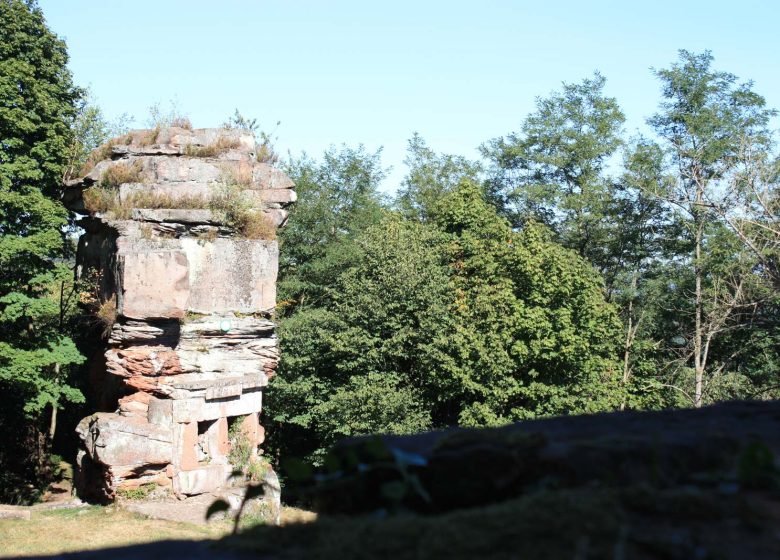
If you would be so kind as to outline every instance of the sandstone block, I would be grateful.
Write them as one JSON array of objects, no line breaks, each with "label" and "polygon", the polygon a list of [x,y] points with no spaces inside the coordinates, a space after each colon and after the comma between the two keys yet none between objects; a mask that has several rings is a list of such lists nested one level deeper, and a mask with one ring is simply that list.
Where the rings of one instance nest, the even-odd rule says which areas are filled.
[{"label": "sandstone block", "polygon": [[225,400],[207,401],[199,399],[173,400],[173,422],[184,422],[190,420],[198,421],[213,420],[223,417],[231,417],[240,416],[260,411],[262,407],[262,390],[244,393],[239,397]]},{"label": "sandstone block", "polygon": [[179,450],[179,459],[173,463],[183,471],[188,471],[196,469],[199,467],[196,449],[198,442],[198,427],[196,422],[179,423],[173,430],[177,437],[177,446]]},{"label": "sandstone block", "polygon": [[123,316],[136,319],[155,318],[182,318],[186,312],[190,284],[187,254],[179,250],[142,250],[122,252],[118,255],[118,282],[119,286],[118,311]]},{"label": "sandstone block", "polygon": [[169,399],[163,399],[152,397],[149,402],[147,416],[149,422],[161,426],[171,426],[173,421],[172,416],[172,401]]},{"label": "sandstone block", "polygon": [[253,180],[254,188],[273,189],[291,189],[295,186],[291,179],[281,170],[266,163],[256,163],[253,167]]},{"label": "sandstone block", "polygon": [[225,485],[231,470],[230,465],[220,465],[218,464],[201,467],[195,470],[178,472],[173,481],[174,491],[180,494],[189,495],[199,494],[213,491]]},{"label": "sandstone block", "polygon": [[252,194],[258,197],[260,203],[276,203],[286,205],[293,203],[297,200],[297,195],[295,191],[290,189],[263,189],[265,190],[251,191]]},{"label": "sandstone block", "polygon": [[275,209],[265,209],[263,213],[269,221],[277,227],[281,227],[285,225],[287,221],[289,214],[288,210],[280,209]]},{"label": "sandstone block", "polygon": [[172,435],[171,428],[151,424],[144,419],[134,416],[125,417],[111,413],[98,413],[82,420],[76,430],[91,457],[104,465],[132,465],[165,464],[170,462],[172,457]]},{"label": "sandstone block", "polygon": [[239,239],[217,239],[213,242],[201,244],[195,239],[183,238],[181,243],[189,265],[190,296],[187,306],[190,311],[201,313],[254,313],[272,310],[275,305],[278,262],[278,244],[274,241]]},{"label": "sandstone block", "polygon": [[224,222],[224,216],[209,209],[134,209],[132,213],[133,220],[159,223],[166,222],[184,224],[214,224]]}]

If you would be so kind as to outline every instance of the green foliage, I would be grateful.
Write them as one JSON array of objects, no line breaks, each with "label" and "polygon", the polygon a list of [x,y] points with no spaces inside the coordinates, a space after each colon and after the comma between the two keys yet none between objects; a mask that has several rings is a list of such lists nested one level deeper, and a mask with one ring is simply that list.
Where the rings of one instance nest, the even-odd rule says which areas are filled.
[{"label": "green foliage", "polygon": [[320,306],[330,299],[334,279],[352,259],[355,252],[354,237],[378,221],[382,213],[378,188],[385,174],[380,161],[380,152],[369,153],[361,146],[354,150],[345,146],[340,149],[331,148],[324,154],[323,161],[318,163],[306,156],[288,163],[286,171],[295,183],[299,199],[290,212],[289,225],[280,232],[280,254],[279,311],[286,315],[299,306]]},{"label": "green foliage", "polygon": [[397,206],[406,218],[427,221],[434,219],[438,213],[438,207],[443,196],[452,191],[465,179],[478,181],[483,172],[480,163],[457,156],[435,153],[417,133],[409,141],[408,152],[405,163],[409,169],[397,197]]},{"label": "green foliage", "polygon": [[507,212],[516,224],[533,219],[554,227],[564,245],[575,250],[599,266],[596,256],[607,237],[609,192],[613,185],[603,172],[611,157],[622,144],[621,131],[625,118],[615,99],[604,95],[605,78],[598,74],[577,84],[563,84],[562,92],[555,92],[546,98],[538,98],[536,111],[525,119],[519,132],[492,141],[483,147],[483,153],[494,162],[496,175],[491,190],[503,193],[508,203]]},{"label": "green foliage", "polygon": [[299,308],[281,322],[281,337],[285,348],[279,374],[268,393],[273,415],[290,442],[297,439],[298,447],[287,447],[287,454],[310,455],[320,461],[324,448],[342,437],[372,433],[407,433],[455,424],[487,425],[543,415],[614,409],[620,401],[614,356],[620,327],[614,308],[605,302],[598,275],[576,254],[559,246],[537,225],[516,233],[487,201],[480,187],[465,178],[435,199],[435,211],[426,210],[426,224],[388,212],[380,222],[355,236],[342,270],[331,278],[327,305]]},{"label": "green foliage", "polygon": [[118,488],[117,493],[118,497],[132,501],[138,501],[145,500],[149,497],[151,493],[157,489],[157,485],[153,483],[144,484],[134,488]]},{"label": "green foliage", "polygon": [[244,417],[237,417],[229,428],[228,435],[230,450],[228,456],[228,462],[237,470],[245,471],[249,466],[254,450],[248,438],[242,429],[242,421]]},{"label": "green foliage", "polygon": [[[10,438],[14,442],[0,446],[0,460],[7,469],[9,463],[35,456],[40,470],[45,461],[40,444],[46,438],[39,438],[31,448],[24,434],[36,432],[45,409],[56,410],[64,402],[81,402],[82,394],[68,383],[69,367],[84,361],[65,330],[73,299],[72,274],[62,260],[70,246],[63,236],[68,214],[56,198],[71,155],[68,150],[74,136],[68,126],[76,117],[81,91],[73,86],[64,42],[49,31],[36,3],[17,0],[1,0],[0,5],[0,116],[0,276],[0,390],[4,402],[0,419],[5,440]],[[16,417],[25,418],[26,426],[14,428],[20,424]]]}]

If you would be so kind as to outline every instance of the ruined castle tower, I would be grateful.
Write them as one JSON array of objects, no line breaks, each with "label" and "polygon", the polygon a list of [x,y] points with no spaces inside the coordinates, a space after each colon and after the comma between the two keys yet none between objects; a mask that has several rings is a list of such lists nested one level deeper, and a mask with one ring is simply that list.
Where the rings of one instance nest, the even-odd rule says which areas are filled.
[{"label": "ruined castle tower", "polygon": [[[296,200],[292,182],[284,173],[262,160],[252,134],[242,130],[172,127],[132,132],[96,150],[81,179],[68,183],[64,202],[83,217],[77,257],[77,273],[91,305],[106,326],[107,348],[99,393],[113,396],[112,412],[99,412],[83,419],[76,430],[83,445],[78,457],[78,483],[84,496],[106,501],[114,498],[117,490],[152,483],[170,488],[179,497],[223,489],[235,467],[247,469],[246,460],[254,461],[265,434],[259,422],[263,392],[278,363],[279,349],[271,314],[275,304],[278,250],[274,232],[286,222],[288,205]],[[240,466],[235,464],[237,439],[244,448]]]}]

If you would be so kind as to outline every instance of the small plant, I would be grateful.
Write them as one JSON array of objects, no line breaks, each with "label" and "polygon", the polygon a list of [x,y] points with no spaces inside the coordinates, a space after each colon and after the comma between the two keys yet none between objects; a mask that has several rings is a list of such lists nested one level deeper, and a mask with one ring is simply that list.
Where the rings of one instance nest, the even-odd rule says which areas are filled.
[{"label": "small plant", "polygon": [[137,183],[142,182],[143,172],[143,167],[140,161],[137,160],[131,163],[127,162],[119,162],[108,167],[103,174],[100,181],[100,186],[104,188],[118,187],[119,185],[131,183]]},{"label": "small plant", "polygon": [[276,227],[260,209],[253,207],[243,194],[239,186],[235,184],[227,184],[219,194],[213,197],[210,203],[211,209],[225,212],[227,224],[248,239],[255,239],[272,240],[276,239]]},{"label": "small plant", "polygon": [[92,151],[80,169],[78,175],[82,177],[86,175],[101,161],[112,158],[114,147],[119,144],[130,144],[133,138],[131,134],[128,134],[112,139]]},{"label": "small plant", "polygon": [[246,239],[272,240],[276,240],[276,227],[262,211],[257,209],[250,209],[234,214],[232,224]]},{"label": "small plant", "polygon": [[145,222],[141,224],[139,229],[142,239],[146,240],[150,240],[154,238],[154,229],[152,225]]},{"label": "small plant", "polygon": [[107,189],[99,187],[92,187],[83,191],[82,196],[85,208],[91,213],[104,213],[110,211],[116,204],[116,199],[118,199],[118,193],[113,189]]},{"label": "small plant", "polygon": [[149,483],[133,488],[119,488],[117,491],[117,496],[126,500],[146,500],[152,492],[156,489],[157,485],[153,483]]},{"label": "small plant", "polygon": [[194,144],[186,144],[183,151],[184,155],[191,157],[216,157],[232,149],[238,148],[240,145],[240,141],[236,138],[230,138],[220,137],[215,142],[202,146]]},{"label": "small plant", "polygon": [[272,138],[265,132],[260,132],[261,142],[257,145],[256,160],[261,163],[276,164],[279,160],[279,156],[275,151],[272,144]]},{"label": "small plant", "polygon": [[248,188],[253,185],[253,174],[252,167],[247,165],[239,165],[234,167],[230,167],[224,175],[223,180],[226,184],[234,185]]},{"label": "small plant", "polygon": [[243,421],[245,417],[237,417],[229,428],[228,437],[230,444],[230,450],[228,456],[228,462],[233,466],[236,471],[241,471],[245,473],[249,467],[252,458],[254,454],[254,449],[247,436],[242,429]]},{"label": "small plant", "polygon": [[212,242],[216,240],[219,236],[219,230],[216,228],[211,228],[206,230],[199,233],[198,236],[198,240],[204,242]]},{"label": "small plant", "polygon": [[107,300],[101,303],[96,312],[95,315],[102,327],[102,334],[105,339],[110,333],[114,324],[116,323],[118,315],[117,306],[116,295],[114,294]]},{"label": "small plant", "polygon": [[262,482],[265,478],[267,473],[271,467],[270,463],[264,456],[256,456],[250,462],[246,474],[250,482],[257,483]]},{"label": "small plant", "polygon": [[175,127],[186,129],[191,131],[193,128],[192,124],[189,118],[185,116],[176,116],[171,119],[170,126]]}]

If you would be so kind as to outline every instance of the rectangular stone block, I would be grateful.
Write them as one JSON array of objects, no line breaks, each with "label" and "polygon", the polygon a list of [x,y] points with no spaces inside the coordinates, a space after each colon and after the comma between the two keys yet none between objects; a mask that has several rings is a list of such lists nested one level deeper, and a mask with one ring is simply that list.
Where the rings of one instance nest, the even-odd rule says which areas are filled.
[{"label": "rectangular stone block", "polygon": [[92,458],[105,465],[129,465],[164,464],[171,461],[173,452],[173,435],[171,429],[148,423],[146,419],[135,416],[122,416],[111,413],[98,413],[82,420],[76,430]]},{"label": "rectangular stone block", "polygon": [[248,191],[247,194],[252,194],[254,199],[259,199],[259,202],[266,203],[291,204],[297,200],[297,196],[295,191],[291,189],[262,189],[264,190]]},{"label": "rectangular stone block", "polygon": [[178,460],[174,461],[174,465],[183,471],[193,470],[199,468],[196,450],[196,446],[198,443],[198,429],[197,422],[193,421],[192,422],[182,423],[175,426],[174,431],[176,438],[175,444],[179,453]]},{"label": "rectangular stone block", "polygon": [[183,251],[171,250],[146,250],[142,248],[137,251],[121,252],[118,256],[118,312],[125,317],[136,319],[161,318],[183,318],[186,312],[190,286],[187,256]]},{"label": "rectangular stone block", "polygon": [[192,238],[182,238],[181,243],[189,264],[189,275],[190,295],[187,310],[199,313],[254,313],[268,311],[275,307],[277,272],[278,268],[278,246],[276,241],[219,238],[211,242],[204,243]]},{"label": "rectangular stone block", "polygon": [[225,485],[230,472],[230,465],[213,464],[189,471],[180,471],[173,479],[174,491],[181,494],[190,495],[200,494],[213,491]]},{"label": "rectangular stone block", "polygon": [[223,417],[216,420],[209,428],[206,435],[212,464],[227,464],[227,456],[229,452],[229,445],[228,424],[227,419]]},{"label": "rectangular stone block", "polygon": [[152,398],[149,403],[148,414],[148,421],[153,424],[161,426],[170,426],[172,423],[172,401],[168,399],[164,399]]},{"label": "rectangular stone block", "polygon": [[206,401],[202,399],[190,399],[173,401],[173,422],[183,422],[213,420],[223,417],[233,417],[261,411],[262,407],[262,391],[245,392],[239,397],[224,400]]}]

